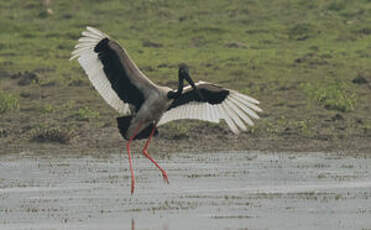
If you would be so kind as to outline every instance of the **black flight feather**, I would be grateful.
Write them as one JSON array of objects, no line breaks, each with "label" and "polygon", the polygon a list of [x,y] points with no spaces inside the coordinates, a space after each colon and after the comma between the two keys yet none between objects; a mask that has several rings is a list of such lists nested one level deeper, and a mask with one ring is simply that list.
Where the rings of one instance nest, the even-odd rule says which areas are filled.
[{"label": "black flight feather", "polygon": [[195,89],[189,88],[173,101],[173,102],[168,109],[169,110],[176,107],[183,105],[184,105],[193,101],[196,102],[205,102],[213,105],[222,103],[229,94],[229,91],[221,87],[211,84],[205,83],[201,83],[196,86],[198,91],[199,91],[199,95]]},{"label": "black flight feather", "polygon": [[114,41],[109,40],[108,38],[104,38],[94,47],[94,52],[98,53],[98,57],[102,63],[104,72],[108,79],[111,84],[112,89],[114,90],[120,99],[127,103],[134,105],[136,111],[139,110],[144,101],[144,95],[131,81],[120,59],[118,51],[112,48],[110,44],[114,44]]}]

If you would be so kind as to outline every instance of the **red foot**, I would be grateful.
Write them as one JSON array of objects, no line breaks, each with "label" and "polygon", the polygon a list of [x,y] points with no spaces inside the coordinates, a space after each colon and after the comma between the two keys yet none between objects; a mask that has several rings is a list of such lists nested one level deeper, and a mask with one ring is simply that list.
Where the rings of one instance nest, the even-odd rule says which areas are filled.
[{"label": "red foot", "polygon": [[167,175],[166,171],[163,170],[162,173],[163,178],[165,183],[169,184],[168,176]]},{"label": "red foot", "polygon": [[148,158],[149,160],[155,164],[155,165],[162,173],[163,178],[166,183],[169,184],[169,182],[167,174],[165,170],[160,167],[157,163],[150,155],[147,151],[148,147],[156,128],[156,126],[155,124],[150,135],[146,143],[142,152],[143,152],[144,156]]},{"label": "red foot", "polygon": [[147,150],[144,149],[143,152],[144,156],[146,156],[151,162],[152,160],[152,164],[153,162],[157,168],[161,171],[164,181],[168,184],[169,184],[169,182],[167,174],[165,170],[160,166],[158,164],[149,154],[147,151]]}]

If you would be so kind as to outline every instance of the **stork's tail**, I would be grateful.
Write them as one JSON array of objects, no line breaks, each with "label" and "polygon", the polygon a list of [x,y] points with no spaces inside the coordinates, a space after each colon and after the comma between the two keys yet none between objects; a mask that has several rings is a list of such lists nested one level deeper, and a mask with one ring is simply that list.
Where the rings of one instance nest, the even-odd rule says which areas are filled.
[{"label": "stork's tail", "polygon": [[[122,117],[117,117],[118,128],[120,133],[124,139],[129,140],[130,137],[127,137],[127,132],[131,123],[131,121],[133,117],[131,116],[124,116]],[[138,134],[135,136],[134,140],[140,139],[144,139],[149,137],[153,128],[154,124],[152,123],[145,128]],[[154,134],[154,136],[158,135],[158,132],[157,127]]]}]

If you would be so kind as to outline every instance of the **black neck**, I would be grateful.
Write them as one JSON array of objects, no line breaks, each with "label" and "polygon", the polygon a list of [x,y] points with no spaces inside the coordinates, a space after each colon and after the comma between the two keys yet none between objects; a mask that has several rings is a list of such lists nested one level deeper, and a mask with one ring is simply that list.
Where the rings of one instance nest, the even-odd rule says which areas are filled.
[{"label": "black neck", "polygon": [[181,95],[183,90],[184,84],[183,79],[180,75],[179,77],[178,82],[178,88],[176,92],[172,91],[168,92],[168,98],[173,99],[175,99]]}]

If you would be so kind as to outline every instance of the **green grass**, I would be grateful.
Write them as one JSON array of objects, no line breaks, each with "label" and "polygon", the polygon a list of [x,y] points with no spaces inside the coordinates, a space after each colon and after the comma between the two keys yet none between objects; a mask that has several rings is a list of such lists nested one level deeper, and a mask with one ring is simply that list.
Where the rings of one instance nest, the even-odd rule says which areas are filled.
[{"label": "green grass", "polygon": [[336,110],[342,112],[348,112],[354,110],[355,105],[357,100],[356,95],[349,84],[343,83],[345,82],[336,81],[334,82],[330,82],[326,85],[307,83],[303,85],[303,90],[310,98],[314,102],[324,106],[327,109],[332,110]]},{"label": "green grass", "polygon": [[44,105],[41,109],[42,113],[52,113],[56,112],[56,110],[55,106],[48,104]]},{"label": "green grass", "polygon": [[89,108],[85,106],[86,107],[79,108],[79,109],[75,114],[77,120],[84,121],[88,121],[92,119],[95,119],[100,117],[100,113],[92,110]]},{"label": "green grass", "polygon": [[[369,135],[371,120],[371,96],[370,85],[353,85],[352,80],[360,74],[371,82],[371,0],[321,0],[316,1],[298,0],[219,0],[188,1],[172,0],[131,0],[125,1],[113,0],[51,1],[49,8],[54,12],[50,15],[41,0],[17,1],[0,1],[0,93],[0,111],[8,111],[0,116],[0,125],[9,130],[16,130],[20,133],[29,131],[28,126],[35,126],[41,122],[72,126],[85,131],[87,122],[94,122],[98,128],[115,125],[115,113],[92,88],[82,69],[76,61],[67,61],[80,35],[87,25],[94,26],[108,34],[122,44],[143,72],[158,84],[175,87],[178,63],[188,63],[193,79],[213,82],[246,93],[260,100],[264,111],[263,118],[254,128],[250,129],[251,134],[261,137],[286,133],[308,137],[319,135]],[[27,71],[37,75],[37,80],[31,84],[22,86],[10,75]],[[169,129],[186,134],[192,127],[170,124]],[[338,112],[344,118],[341,122],[333,118]],[[155,43],[156,47],[149,45]]]},{"label": "green grass", "polygon": [[0,114],[5,113],[9,111],[13,111],[18,109],[19,107],[18,98],[10,94],[3,92],[0,91]]}]

